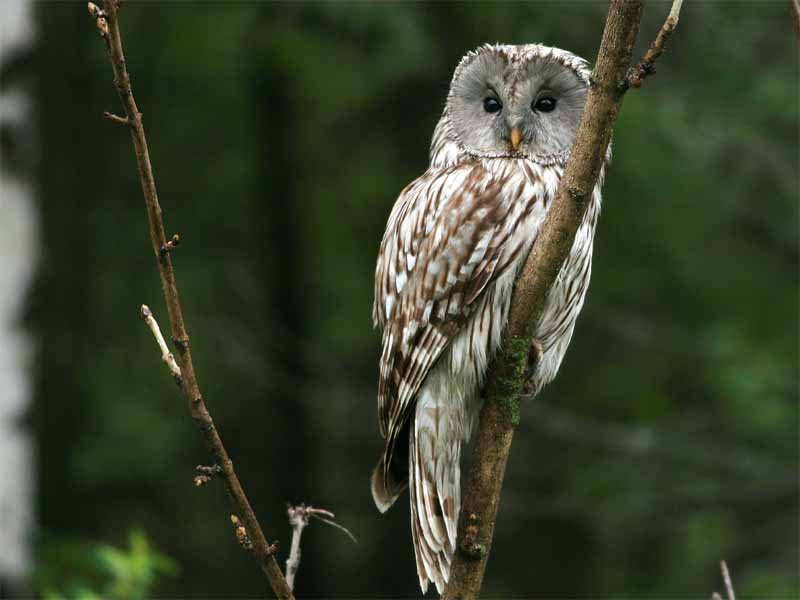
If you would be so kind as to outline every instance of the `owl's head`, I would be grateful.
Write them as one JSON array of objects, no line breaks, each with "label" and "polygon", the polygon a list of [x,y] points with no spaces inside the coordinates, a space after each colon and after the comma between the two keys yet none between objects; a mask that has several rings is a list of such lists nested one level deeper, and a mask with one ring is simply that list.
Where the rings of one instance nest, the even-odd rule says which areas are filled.
[{"label": "owl's head", "polygon": [[449,124],[449,136],[468,154],[482,158],[523,156],[536,161],[548,162],[562,157],[572,146],[588,91],[590,74],[586,61],[566,51],[536,44],[532,45],[485,45],[466,55],[455,70],[444,114]]}]

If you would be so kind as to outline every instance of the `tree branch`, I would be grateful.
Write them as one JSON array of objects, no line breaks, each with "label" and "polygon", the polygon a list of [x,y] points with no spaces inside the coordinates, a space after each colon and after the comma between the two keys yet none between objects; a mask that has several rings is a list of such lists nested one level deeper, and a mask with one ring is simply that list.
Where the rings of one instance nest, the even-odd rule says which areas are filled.
[{"label": "tree branch", "polygon": [[[602,168],[622,99],[629,85],[627,76],[643,10],[642,0],[612,0],[593,75],[593,81],[567,166],[554,201],[532,250],[516,283],[507,326],[500,351],[493,363],[485,388],[486,399],[482,409],[459,522],[457,549],[453,559],[449,581],[442,598],[472,600],[478,596],[491,546],[505,469],[515,428],[519,422],[519,401],[536,324],[542,314],[548,294],[569,252]],[[662,26],[660,48],[644,56],[654,61],[661,52],[667,35]],[[681,0],[676,0],[667,23],[673,19],[676,24]]]},{"label": "tree branch", "polygon": [[626,82],[628,86],[636,88],[641,87],[643,81],[647,76],[655,73],[655,62],[661,56],[665,49],[667,41],[674,31],[678,24],[680,12],[683,0],[673,0],[673,4],[669,15],[659,31],[656,38],[636,67],[629,70]]},{"label": "tree branch", "polygon": [[300,542],[304,528],[308,526],[311,518],[315,518],[342,531],[356,544],[356,539],[348,529],[334,521],[335,514],[325,509],[317,508],[301,504],[297,506],[288,505],[287,510],[288,519],[293,532],[289,558],[286,562],[286,579],[290,589],[294,590],[294,580],[300,564],[301,551]]},{"label": "tree branch", "polygon": [[[726,562],[724,560],[720,562],[721,571],[727,595],[725,600],[736,600],[734,589]],[[712,595],[712,600],[723,600],[721,596],[715,592]]]},{"label": "tree branch", "polygon": [[151,311],[147,305],[141,305],[140,313],[145,323],[150,329],[162,353],[162,359],[165,363],[170,371],[178,386],[182,386],[182,380],[180,368],[175,360],[174,355],[170,352],[159,326]]},{"label": "tree branch", "polygon": [[177,360],[180,370],[180,386],[193,419],[203,434],[216,463],[220,466],[236,519],[242,519],[236,527],[237,538],[249,540],[253,554],[278,598],[285,599],[294,597],[273,555],[275,547],[270,547],[251,507],[198,387],[172,263],[169,250],[177,242],[166,237],[141,115],[134,98],[124,56],[119,25],[119,0],[105,0],[103,11],[89,1],[88,8],[106,45],[114,75],[114,83],[126,115],[112,120],[128,125],[134,147],[142,189],[146,206],[152,246],[158,267],[170,322],[173,343],[177,349]]}]

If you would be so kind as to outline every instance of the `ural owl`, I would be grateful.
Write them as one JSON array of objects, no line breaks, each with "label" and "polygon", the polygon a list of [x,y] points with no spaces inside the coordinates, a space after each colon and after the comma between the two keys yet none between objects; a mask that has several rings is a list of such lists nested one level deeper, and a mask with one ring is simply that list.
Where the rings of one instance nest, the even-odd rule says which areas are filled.
[{"label": "ural owl", "polygon": [[[410,491],[411,527],[420,584],[424,593],[432,580],[440,594],[449,577],[460,507],[460,451],[475,427],[482,401],[480,391],[489,363],[497,349],[507,320],[514,281],[531,248],[559,185],[586,99],[591,76],[586,61],[568,52],[540,45],[485,45],[466,55],[455,69],[443,114],[434,131],[428,170],[402,191],[390,215],[377,260],[373,320],[382,331],[378,400],[379,424],[386,445],[370,481],[377,508],[384,513],[408,485]],[[535,334],[542,350],[531,381],[536,392],[555,377],[568,345],[589,284],[593,237],[602,199],[598,182],[570,254],[559,275]]]}]

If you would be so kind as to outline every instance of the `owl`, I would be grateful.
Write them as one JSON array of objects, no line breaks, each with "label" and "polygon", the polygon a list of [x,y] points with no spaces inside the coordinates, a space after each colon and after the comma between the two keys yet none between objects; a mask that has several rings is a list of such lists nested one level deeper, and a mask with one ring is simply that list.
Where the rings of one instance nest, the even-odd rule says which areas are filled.
[{"label": "owl", "polygon": [[[590,72],[586,61],[564,50],[538,45],[485,45],[463,57],[454,72],[444,111],[433,133],[429,169],[400,193],[388,220],[377,260],[373,320],[382,333],[378,394],[379,427],[386,444],[371,479],[371,491],[378,509],[384,513],[408,486],[410,498],[411,529],[419,580],[423,594],[432,580],[440,594],[449,578],[460,506],[460,457],[462,446],[472,435],[482,403],[481,387],[507,321],[514,281],[552,204],[573,143],[590,84]],[[538,355],[529,384],[535,393],[555,377],[570,340],[590,279],[593,239],[601,203],[602,173],[569,255],[547,299],[545,311],[534,329]]]}]

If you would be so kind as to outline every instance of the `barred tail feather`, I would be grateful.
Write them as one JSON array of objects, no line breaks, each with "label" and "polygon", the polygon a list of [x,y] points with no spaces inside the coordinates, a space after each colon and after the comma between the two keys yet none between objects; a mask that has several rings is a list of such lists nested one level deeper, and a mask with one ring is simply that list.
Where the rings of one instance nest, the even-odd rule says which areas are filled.
[{"label": "barred tail feather", "polygon": [[423,594],[427,591],[429,582],[433,582],[440,595],[449,579],[450,567],[456,542],[457,522],[460,505],[460,469],[459,464],[461,440],[457,432],[453,430],[453,423],[447,408],[440,408],[436,400],[423,390],[418,401],[414,421],[409,433],[409,480],[412,535],[420,584]]},{"label": "barred tail feather", "polygon": [[383,455],[374,469],[371,478],[371,491],[376,506],[381,513],[385,513],[395,502],[399,496],[407,486],[408,482],[404,475],[397,474],[393,464],[387,468],[385,461],[387,456]]}]

